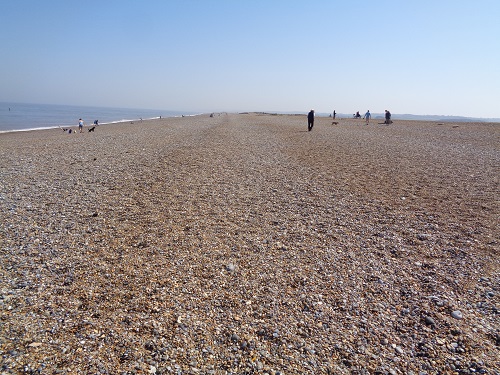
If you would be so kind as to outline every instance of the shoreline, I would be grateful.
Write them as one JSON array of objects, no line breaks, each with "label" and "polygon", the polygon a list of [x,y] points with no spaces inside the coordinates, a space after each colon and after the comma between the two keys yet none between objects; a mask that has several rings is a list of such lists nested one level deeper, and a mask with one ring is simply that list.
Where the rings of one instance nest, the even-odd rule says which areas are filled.
[{"label": "shoreline", "polygon": [[[101,107],[66,105],[15,103],[0,102],[0,126],[2,132],[19,131],[44,128],[69,128],[78,124],[77,118],[83,118],[86,123],[92,123],[95,119],[99,120],[101,124],[116,122],[137,121],[141,118],[148,119],[186,115],[184,111],[161,110],[155,109],[125,108]],[[191,111],[186,113],[193,114]]]},{"label": "shoreline", "polygon": [[[137,119],[127,120],[127,119],[105,122],[99,123],[98,126],[105,125],[121,124],[126,123],[131,123],[143,121],[149,121],[163,119],[181,117],[185,117],[200,116],[204,114],[193,114],[191,115],[160,116],[156,117],[141,119]],[[45,130],[62,129],[78,129],[78,124],[74,125],[68,125],[66,126],[58,125],[46,127],[41,127],[21,129],[4,130],[0,130],[0,134],[6,133],[19,132],[41,131]],[[84,125],[84,129],[88,128],[93,126],[93,124]]]}]

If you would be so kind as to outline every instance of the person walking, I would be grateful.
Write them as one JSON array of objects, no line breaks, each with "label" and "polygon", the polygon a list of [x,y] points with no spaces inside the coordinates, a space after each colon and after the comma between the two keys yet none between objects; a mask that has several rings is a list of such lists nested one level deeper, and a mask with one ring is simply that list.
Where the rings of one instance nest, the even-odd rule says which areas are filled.
[{"label": "person walking", "polygon": [[336,117],[336,112],[334,109],[333,114],[333,119],[337,118]]},{"label": "person walking", "polygon": [[78,125],[80,133],[84,132],[83,131],[83,128],[84,122],[80,117]]},{"label": "person walking", "polygon": [[314,111],[312,108],[308,114],[308,131],[311,131],[313,127],[314,123]]},{"label": "person walking", "polygon": [[369,110],[367,110],[367,111],[364,116],[364,117],[366,121],[366,125],[369,125],[369,122],[371,115]]}]

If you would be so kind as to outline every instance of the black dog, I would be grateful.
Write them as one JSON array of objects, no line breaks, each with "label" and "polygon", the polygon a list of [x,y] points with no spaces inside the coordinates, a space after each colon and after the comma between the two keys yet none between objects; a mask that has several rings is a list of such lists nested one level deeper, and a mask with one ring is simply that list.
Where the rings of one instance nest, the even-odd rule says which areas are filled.
[{"label": "black dog", "polygon": [[93,127],[88,129],[88,132],[94,132],[95,130],[95,126]]}]

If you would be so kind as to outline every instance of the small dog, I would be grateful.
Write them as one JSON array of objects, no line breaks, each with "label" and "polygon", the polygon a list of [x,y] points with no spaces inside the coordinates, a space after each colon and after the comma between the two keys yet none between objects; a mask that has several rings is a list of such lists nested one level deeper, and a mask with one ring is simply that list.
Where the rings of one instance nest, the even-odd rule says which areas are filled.
[{"label": "small dog", "polygon": [[333,121],[332,124],[333,125],[338,125],[338,122]]},{"label": "small dog", "polygon": [[88,129],[88,132],[94,132],[95,130],[95,126],[93,127]]}]

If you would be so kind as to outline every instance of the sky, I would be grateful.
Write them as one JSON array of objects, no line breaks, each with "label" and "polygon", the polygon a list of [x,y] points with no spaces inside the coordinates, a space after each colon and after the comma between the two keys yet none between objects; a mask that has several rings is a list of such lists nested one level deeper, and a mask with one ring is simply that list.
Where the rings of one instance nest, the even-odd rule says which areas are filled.
[{"label": "sky", "polygon": [[387,108],[394,114],[447,115],[490,118],[500,118],[500,0],[303,0],[45,0],[0,0],[0,101],[14,102],[131,108],[143,108],[201,112],[244,111],[306,112],[313,108],[320,113],[382,112]]}]

